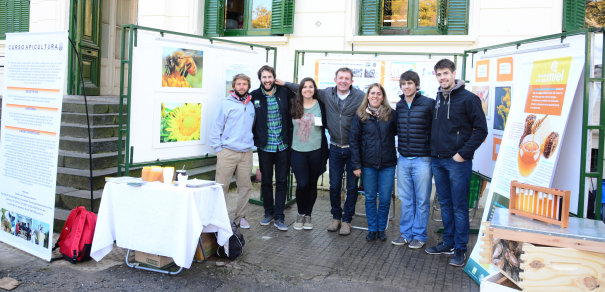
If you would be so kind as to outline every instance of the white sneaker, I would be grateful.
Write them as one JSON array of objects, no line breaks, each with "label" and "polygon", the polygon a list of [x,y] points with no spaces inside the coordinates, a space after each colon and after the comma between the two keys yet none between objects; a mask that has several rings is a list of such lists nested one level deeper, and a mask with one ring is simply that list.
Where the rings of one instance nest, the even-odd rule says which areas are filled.
[{"label": "white sneaker", "polygon": [[244,219],[246,218],[242,218],[240,221],[239,227],[243,229],[249,229],[250,227],[249,223]]},{"label": "white sneaker", "polygon": [[293,223],[293,228],[296,230],[302,230],[305,223],[305,216],[303,215],[298,214],[296,218],[296,220],[294,224]]}]

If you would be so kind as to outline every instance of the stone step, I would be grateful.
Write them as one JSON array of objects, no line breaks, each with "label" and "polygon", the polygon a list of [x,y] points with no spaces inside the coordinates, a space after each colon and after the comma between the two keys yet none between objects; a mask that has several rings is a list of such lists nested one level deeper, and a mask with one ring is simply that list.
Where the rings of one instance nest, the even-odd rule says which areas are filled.
[{"label": "stone step", "polygon": [[53,231],[53,232],[57,233],[61,233],[63,227],[68,217],[71,210],[62,209],[58,208],[55,208]]},{"label": "stone step", "polygon": [[[88,108],[89,114],[98,114],[119,113],[119,98],[116,96],[87,96]],[[64,96],[63,101],[62,112],[78,113],[85,113],[85,104],[83,96]],[[126,105],[126,100],[124,97],[124,113],[127,110]]]},{"label": "stone step", "polygon": [[[67,187],[63,187],[57,186],[56,189],[55,208],[59,208],[69,210],[74,209],[80,206],[84,206],[88,210],[90,211],[91,202],[90,197],[90,190],[80,190],[72,188]],[[103,190],[93,191],[93,198],[94,212],[97,212],[99,208],[102,194]]]},{"label": "stone step", "polygon": [[[86,138],[89,136],[88,129],[87,125],[72,124],[62,123],[61,125],[60,136],[63,137]],[[91,126],[90,133],[92,139],[101,139],[106,138],[119,137],[118,130],[119,132],[118,125],[98,125],[94,126]]]},{"label": "stone step", "polygon": [[[58,167],[63,167],[68,168],[88,170],[89,168],[89,154],[85,153],[66,151],[60,150],[58,158]],[[110,152],[106,153],[102,153],[92,154],[93,164],[93,170],[99,170],[108,168],[117,167],[118,156],[118,152]]]},{"label": "stone step", "polygon": [[[59,150],[75,152],[84,153],[89,153],[89,142],[88,138],[60,137]],[[118,137],[113,137],[111,138],[93,139],[91,144],[93,154],[100,153],[118,152]]]},{"label": "stone step", "polygon": [[[89,117],[91,126],[96,125],[119,125],[119,113],[109,113],[107,114],[89,114]],[[62,123],[71,124],[87,125],[86,114],[84,113],[78,113],[62,112]],[[123,125],[126,124],[125,120],[124,118]]]}]

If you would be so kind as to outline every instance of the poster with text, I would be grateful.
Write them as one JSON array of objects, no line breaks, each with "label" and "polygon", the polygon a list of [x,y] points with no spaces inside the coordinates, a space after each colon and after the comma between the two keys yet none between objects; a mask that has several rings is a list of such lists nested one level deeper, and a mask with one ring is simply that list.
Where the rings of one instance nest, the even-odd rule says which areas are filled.
[{"label": "poster with text", "polygon": [[[577,46],[569,48],[527,54],[515,58],[515,66],[520,66],[519,76],[515,76],[513,87],[495,87],[496,106],[501,106],[505,101],[506,95],[515,96],[510,100],[510,111],[503,117],[498,112],[494,116],[495,121],[502,117],[501,122],[497,125],[503,125],[503,133],[497,155],[497,159],[486,203],[490,207],[485,209],[482,221],[491,221],[492,205],[507,208],[511,181],[515,180],[524,183],[545,187],[551,187],[555,173],[562,143],[584,64],[583,47]],[[479,264],[482,240],[478,239],[464,271],[478,283],[483,277],[498,271],[487,264]],[[503,102],[498,102],[498,96],[502,96]]]},{"label": "poster with text", "polygon": [[46,260],[50,262],[54,214],[58,151],[61,121],[61,117],[69,44],[67,31],[42,33],[6,33],[5,72],[4,76],[0,138],[0,219],[2,220],[1,241]]},{"label": "poster with text", "polygon": [[[244,74],[250,78],[254,78],[256,76],[251,76],[251,69],[247,65],[239,64],[224,64],[225,78],[225,96],[228,96],[233,89],[232,83],[234,76],[240,74]],[[250,88],[250,92],[254,90],[254,88]]]},{"label": "poster with text", "polygon": [[318,59],[316,61],[315,74],[315,80],[319,89],[336,86],[334,80],[336,75],[336,71],[341,68],[346,67],[352,70],[353,74],[353,81],[352,86],[365,92],[371,83],[381,83],[384,87],[385,71],[385,61],[353,60],[338,60]]},{"label": "poster with text", "polygon": [[186,48],[179,46],[181,44],[158,41],[156,43],[157,59],[153,61],[158,64],[155,74],[161,78],[156,78],[157,82],[155,85],[156,91],[173,92],[202,92],[203,88],[203,66],[204,52],[191,46]]}]

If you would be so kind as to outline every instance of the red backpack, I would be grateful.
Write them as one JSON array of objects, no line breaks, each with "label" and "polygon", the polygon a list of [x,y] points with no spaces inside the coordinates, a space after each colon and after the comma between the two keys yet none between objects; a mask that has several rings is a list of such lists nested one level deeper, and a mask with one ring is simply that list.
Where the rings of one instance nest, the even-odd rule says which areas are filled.
[{"label": "red backpack", "polygon": [[85,207],[80,206],[71,211],[66,221],[59,238],[53,250],[58,247],[64,259],[65,259],[72,263],[86,261],[91,259],[90,254],[97,219],[97,215],[92,212],[86,211]]}]

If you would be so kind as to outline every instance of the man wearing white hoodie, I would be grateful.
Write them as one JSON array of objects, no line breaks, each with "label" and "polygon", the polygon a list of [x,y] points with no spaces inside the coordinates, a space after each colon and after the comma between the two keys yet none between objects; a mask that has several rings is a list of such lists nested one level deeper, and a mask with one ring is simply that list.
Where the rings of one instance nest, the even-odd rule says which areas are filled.
[{"label": "man wearing white hoodie", "polygon": [[248,201],[252,192],[252,184],[250,179],[253,163],[253,155],[252,148],[254,144],[252,131],[255,115],[255,109],[250,101],[251,97],[249,93],[251,82],[250,78],[244,74],[239,74],[233,77],[232,85],[233,89],[228,96],[221,101],[217,107],[210,135],[210,145],[217,153],[217,161],[215,182],[223,184],[223,194],[227,194],[231,179],[235,171],[236,182],[238,190],[234,222],[244,229],[250,228],[249,224],[245,219]]}]

